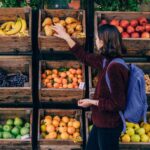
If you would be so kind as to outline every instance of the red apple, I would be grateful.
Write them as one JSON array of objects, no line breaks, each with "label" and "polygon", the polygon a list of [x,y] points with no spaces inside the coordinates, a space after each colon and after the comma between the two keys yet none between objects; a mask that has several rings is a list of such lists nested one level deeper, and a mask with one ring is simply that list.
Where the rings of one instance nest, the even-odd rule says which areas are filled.
[{"label": "red apple", "polygon": [[122,33],[123,32],[123,28],[120,26],[116,26],[119,32]]},{"label": "red apple", "polygon": [[146,31],[149,32],[150,32],[150,24],[146,24],[145,27]]},{"label": "red apple", "polygon": [[135,30],[132,26],[128,26],[127,28],[127,32],[130,34],[134,32]]},{"label": "red apple", "polygon": [[131,36],[126,32],[122,32],[121,36],[122,34],[122,38],[129,38]]},{"label": "red apple", "polygon": [[132,27],[136,27],[138,25],[138,21],[134,19],[130,21],[130,24]]},{"label": "red apple", "polygon": [[138,32],[144,32],[145,28],[144,26],[137,26],[135,30]]},{"label": "red apple", "polygon": [[146,25],[148,22],[146,18],[147,17],[139,17],[138,20],[141,26],[142,25]]},{"label": "red apple", "polygon": [[119,26],[119,20],[114,19],[112,20],[111,20],[110,24],[115,26]]},{"label": "red apple", "polygon": [[129,21],[127,20],[121,20],[120,22],[120,26],[124,28],[127,28],[128,24],[129,26]]},{"label": "red apple", "polygon": [[139,38],[140,36],[141,35],[137,32],[133,32],[131,35],[132,38]]},{"label": "red apple", "polygon": [[100,25],[103,25],[108,23],[107,20],[103,19],[102,19],[100,23]]},{"label": "red apple", "polygon": [[150,38],[150,34],[147,32],[143,32],[141,36],[141,38]]}]

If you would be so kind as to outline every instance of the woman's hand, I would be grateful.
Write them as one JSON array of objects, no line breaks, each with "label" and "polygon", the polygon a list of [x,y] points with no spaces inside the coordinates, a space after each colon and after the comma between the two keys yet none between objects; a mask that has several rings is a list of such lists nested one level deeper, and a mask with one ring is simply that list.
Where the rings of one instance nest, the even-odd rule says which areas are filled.
[{"label": "woman's hand", "polygon": [[78,106],[85,108],[89,107],[93,105],[98,106],[98,100],[84,99],[78,101]]},{"label": "woman's hand", "polygon": [[68,34],[63,26],[59,24],[57,24],[51,28],[56,32],[54,35],[55,36],[59,38],[64,39],[68,44],[71,49],[75,44],[75,41],[72,40],[69,34]]}]

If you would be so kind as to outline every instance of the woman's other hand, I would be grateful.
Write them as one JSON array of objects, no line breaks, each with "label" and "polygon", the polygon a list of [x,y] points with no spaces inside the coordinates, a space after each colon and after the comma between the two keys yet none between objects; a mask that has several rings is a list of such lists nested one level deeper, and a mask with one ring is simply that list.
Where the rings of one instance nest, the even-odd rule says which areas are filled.
[{"label": "woman's other hand", "polygon": [[84,99],[78,101],[78,106],[85,108],[89,107],[93,105],[98,106],[98,100]]}]

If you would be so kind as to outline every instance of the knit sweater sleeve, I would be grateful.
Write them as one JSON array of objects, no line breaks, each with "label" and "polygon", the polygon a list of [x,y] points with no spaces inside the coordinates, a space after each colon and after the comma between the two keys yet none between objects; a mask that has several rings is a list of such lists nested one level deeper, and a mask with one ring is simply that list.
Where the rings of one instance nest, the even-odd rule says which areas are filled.
[{"label": "knit sweater sleeve", "polygon": [[102,55],[99,55],[91,53],[85,52],[84,48],[77,43],[76,43],[74,47],[70,49],[74,54],[76,57],[77,58],[82,62],[87,65],[89,65],[93,67],[94,68],[102,69],[102,66],[104,58]]},{"label": "knit sweater sleeve", "polygon": [[112,64],[110,68],[108,70],[108,75],[110,82],[111,91],[110,96],[108,99],[102,98],[99,99],[98,109],[101,111],[105,111],[114,112],[124,110],[126,105],[126,96],[127,82],[126,80],[128,75],[128,71],[123,65],[119,64]]}]

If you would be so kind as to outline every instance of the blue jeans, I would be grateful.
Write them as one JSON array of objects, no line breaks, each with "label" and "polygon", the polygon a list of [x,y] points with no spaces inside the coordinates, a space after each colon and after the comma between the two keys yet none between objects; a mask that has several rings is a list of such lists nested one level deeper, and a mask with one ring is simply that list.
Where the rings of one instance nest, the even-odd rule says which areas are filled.
[{"label": "blue jeans", "polygon": [[90,133],[88,141],[86,148],[86,150],[119,150],[119,138],[121,134],[123,127],[123,125],[118,126],[120,127],[114,128],[98,128],[95,126],[94,125]]}]

